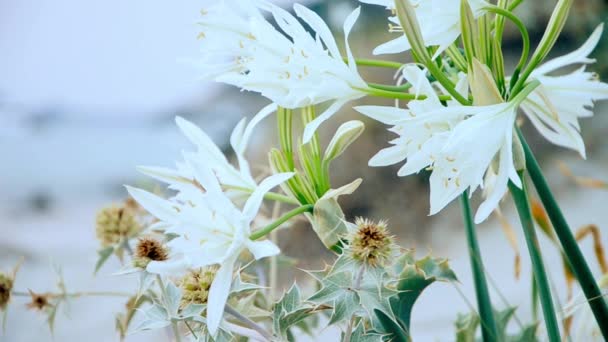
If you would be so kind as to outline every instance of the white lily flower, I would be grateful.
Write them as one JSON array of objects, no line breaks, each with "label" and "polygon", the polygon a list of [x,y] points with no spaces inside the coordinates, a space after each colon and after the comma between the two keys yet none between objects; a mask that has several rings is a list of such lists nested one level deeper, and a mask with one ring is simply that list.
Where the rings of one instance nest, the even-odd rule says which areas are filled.
[{"label": "white lily flower", "polygon": [[235,263],[242,251],[248,250],[258,259],[278,254],[280,249],[269,240],[257,241],[250,240],[252,222],[256,216],[263,201],[264,194],[293,176],[293,173],[275,174],[262,181],[245,204],[243,210],[239,210],[223,192],[217,178],[209,167],[203,164],[204,160],[189,160],[189,166],[196,181],[205,191],[191,184],[192,190],[187,192],[187,198],[178,196],[179,200],[166,200],[143,190],[127,187],[131,196],[166,227],[166,233],[178,235],[168,243],[171,253],[167,262],[151,264],[146,268],[149,272],[167,275],[179,274],[184,269],[219,264],[220,266],[210,288],[207,309],[207,322],[210,333],[215,334],[219,326],[230,290]]},{"label": "white lily flower", "polygon": [[[399,176],[410,175],[428,167],[432,172],[430,179],[431,194],[430,199],[430,215],[435,214],[467,189],[471,189],[471,194],[479,187],[483,187],[484,176],[485,172],[496,172],[496,176],[492,189],[477,211],[475,218],[476,224],[484,221],[496,207],[507,189],[509,179],[521,187],[521,182],[514,167],[512,146],[513,142],[513,129],[520,98],[515,99],[512,102],[481,106],[462,106],[451,103],[446,107],[442,105],[425,75],[424,71],[409,66],[404,69],[404,77],[414,86],[415,92],[429,96],[424,100],[410,101],[407,110],[393,107],[373,106],[363,106],[354,108],[363,114],[387,124],[394,125],[390,130],[400,136],[391,142],[394,146],[382,150],[371,159],[369,165],[374,166],[392,165],[407,159],[406,163],[398,172]],[[466,82],[459,82],[459,93],[467,94]],[[498,161],[498,168],[492,168],[494,159]]]},{"label": "white lily flower", "polygon": [[594,73],[586,72],[584,66],[568,74],[559,76],[549,76],[548,74],[558,69],[576,64],[588,64],[596,62],[588,57],[598,44],[604,25],[600,24],[594,31],[588,40],[578,49],[568,54],[549,61],[540,66],[531,74],[531,78],[537,79],[541,84],[522,104],[522,108],[530,120],[543,136],[551,142],[557,145],[578,151],[582,157],[586,157],[584,142],[580,134],[579,118],[593,116],[592,108],[595,101],[608,99],[608,84],[599,81]]},{"label": "white lily flower", "polygon": [[[293,109],[328,102],[332,102],[328,109],[307,126],[303,138],[304,142],[309,141],[317,127],[340,109],[346,102],[365,96],[366,83],[357,72],[356,64],[348,43],[348,36],[360,12],[358,7],[345,19],[344,28],[348,63],[344,62],[334,38],[325,22],[314,12],[298,4],[294,5],[296,15],[316,32],[316,40],[293,15],[274,5],[260,1],[225,1],[203,12],[202,28],[203,58],[199,63],[206,78],[212,78],[219,82],[230,84],[246,90],[258,92],[282,107]],[[269,12],[282,32],[278,30],[263,17],[262,11]]]},{"label": "white lily flower", "polygon": [[180,197],[190,191],[199,192],[198,188],[192,187],[194,178],[193,170],[189,166],[189,160],[204,160],[207,166],[213,170],[220,182],[226,188],[226,192],[233,200],[239,200],[254,192],[257,185],[251,173],[249,165],[245,157],[245,152],[253,131],[259,122],[276,110],[276,104],[270,104],[257,113],[248,124],[245,117],[236,125],[231,135],[230,142],[237,158],[239,169],[235,168],[228,160],[221,150],[206,133],[194,124],[180,117],[176,117],[176,122],[183,133],[197,148],[196,152],[184,152],[185,163],[177,163],[177,169],[172,169],[160,167],[139,167],[138,170],[147,175],[168,184],[170,188],[179,192]]},{"label": "white lily flower", "polygon": [[[456,0],[410,0],[412,4],[415,8],[422,36],[426,45],[439,47],[434,57],[438,56],[442,52],[450,46],[459,36],[461,32],[460,25],[460,2]],[[397,15],[389,18],[389,32],[399,32],[400,36],[375,48],[373,52],[375,55],[400,53],[410,50],[411,46],[407,38],[404,34]],[[484,13],[482,9],[489,5],[486,1],[480,0],[469,0],[469,3],[476,19]],[[376,5],[384,6],[391,11],[395,10],[395,0],[358,0],[361,2]]]}]

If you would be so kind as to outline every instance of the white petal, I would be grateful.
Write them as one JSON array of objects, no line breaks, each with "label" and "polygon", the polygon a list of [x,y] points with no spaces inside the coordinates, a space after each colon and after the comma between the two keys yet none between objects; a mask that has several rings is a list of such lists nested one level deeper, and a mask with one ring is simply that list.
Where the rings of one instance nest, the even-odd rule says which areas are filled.
[{"label": "white petal", "polygon": [[407,146],[401,144],[386,148],[381,150],[369,160],[368,165],[374,167],[378,167],[392,165],[400,162],[406,159]]},{"label": "white petal", "polygon": [[353,108],[364,115],[388,125],[395,125],[404,119],[408,117],[409,110],[407,110],[391,106],[358,106]]},{"label": "white petal", "polygon": [[588,57],[595,48],[600,40],[603,29],[603,23],[598,25],[591,35],[583,45],[575,51],[560,57],[555,58],[543,64],[534,70],[532,77],[536,76],[546,74],[562,67],[577,63],[581,63],[585,64],[594,62],[596,60],[588,58]]},{"label": "white petal", "polygon": [[272,175],[263,180],[249,198],[245,204],[243,211],[243,215],[250,223],[257,215],[260,207],[263,201],[265,194],[278,185],[293,177],[294,173],[290,172],[291,173],[280,173]]},{"label": "white petal", "polygon": [[176,204],[161,198],[149,192],[136,188],[126,186],[128,192],[139,204],[151,214],[162,221],[171,222],[175,222],[177,213]]},{"label": "white petal", "polygon": [[349,66],[353,71],[357,72],[357,68],[355,60],[349,45],[348,38],[353,27],[360,14],[360,7],[357,7],[346,19],[343,27],[345,38],[345,44]]},{"label": "white petal", "polygon": [[373,50],[373,54],[375,55],[390,54],[394,54],[403,52],[409,50],[411,47],[405,35],[402,35],[397,38],[382,44],[377,47]]},{"label": "white petal", "polygon": [[510,164],[512,168],[513,162],[512,147],[511,143],[505,143],[501,149],[500,156],[499,168],[492,191],[486,199],[482,202],[477,211],[474,219],[476,224],[483,222],[497,208],[500,201],[508,189],[508,184],[510,172]]},{"label": "white petal", "polygon": [[187,162],[191,168],[195,178],[206,191],[206,192],[216,194],[221,194],[222,190],[217,177],[213,172],[208,165],[203,164],[203,161],[199,159],[189,159]]},{"label": "white petal", "polygon": [[309,123],[306,126],[304,130],[302,139],[304,144],[309,143],[317,129],[323,122],[327,120],[337,112],[347,101],[342,100],[338,100],[332,104],[321,114]]},{"label": "white petal", "polygon": [[162,167],[146,166],[138,166],[137,170],[142,173],[153,178],[168,184],[180,183],[187,184],[192,184],[191,180],[185,177],[180,171],[172,169]]},{"label": "white petal", "polygon": [[164,261],[152,261],[147,265],[146,269],[149,273],[158,274],[164,276],[178,277],[184,274],[188,269],[191,265],[183,258],[177,258]]},{"label": "white petal", "polygon": [[233,146],[236,153],[243,154],[248,144],[252,134],[256,126],[268,116],[273,113],[277,110],[277,104],[271,103],[265,107],[260,110],[252,119],[246,127],[243,133],[243,136],[238,146]]},{"label": "white petal", "polygon": [[271,240],[253,241],[250,240],[246,242],[246,246],[253,255],[256,260],[263,258],[272,256],[280,254],[280,250]]},{"label": "white petal", "polygon": [[238,256],[234,256],[222,264],[218,270],[212,283],[209,292],[207,310],[207,326],[211,335],[215,335],[216,334],[223,316],[224,310],[230,291],[232,280],[232,275],[235,261]]},{"label": "white petal", "polygon": [[176,122],[178,126],[186,137],[200,149],[211,157],[216,160],[221,161],[228,163],[227,159],[218,147],[213,142],[209,136],[194,124],[178,116],[176,118]]},{"label": "white petal", "polygon": [[295,13],[311,27],[321,38],[334,58],[342,58],[338,48],[335,40],[328,26],[318,14],[303,6],[297,3],[294,6]]}]

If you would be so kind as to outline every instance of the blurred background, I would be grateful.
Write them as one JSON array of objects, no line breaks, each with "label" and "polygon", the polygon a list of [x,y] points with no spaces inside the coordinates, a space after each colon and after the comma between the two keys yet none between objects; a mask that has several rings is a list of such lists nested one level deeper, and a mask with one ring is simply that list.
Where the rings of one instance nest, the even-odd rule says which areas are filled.
[{"label": "blurred background", "polygon": [[[127,198],[122,184],[140,184],[145,180],[134,171],[137,165],[172,166],[182,149],[193,149],[172,122],[177,114],[197,122],[221,146],[228,147],[227,137],[239,118],[252,115],[267,103],[264,98],[200,80],[195,69],[187,62],[199,56],[197,19],[201,8],[212,1],[151,1],[1,0],[0,9],[0,270],[7,271],[24,258],[16,283],[17,290],[54,291],[57,276],[53,265],[60,265],[68,290],[134,290],[137,280],[109,276],[121,266],[114,259],[94,278],[93,271],[99,245],[95,237],[95,213],[102,207]],[[421,255],[430,252],[448,258],[461,281],[459,285],[439,284],[426,291],[414,310],[412,335],[419,341],[453,341],[455,314],[469,312],[475,300],[458,205],[451,205],[439,215],[428,217],[428,175],[398,179],[395,168],[371,169],[366,163],[390,138],[385,128],[357,115],[348,107],[335,119],[321,128],[326,141],[339,123],[351,117],[367,122],[366,134],[333,167],[333,186],[339,186],[361,176],[366,181],[355,194],[342,200],[348,217],[363,216],[387,220],[403,247],[415,247]],[[608,180],[608,103],[597,104],[594,118],[582,122],[589,157],[585,162],[575,153],[546,144],[528,125],[525,129],[573,228],[595,223],[600,229],[604,243],[608,242],[607,217],[608,190],[582,187],[557,169],[557,161],[565,162],[577,175]],[[527,253],[509,200],[502,206],[506,217],[515,228],[522,260],[521,278],[515,279],[514,254],[495,216],[479,227],[482,252],[494,288],[493,299],[498,306],[520,305],[517,315],[524,321],[530,317],[529,300],[530,270]],[[81,298],[58,316],[53,339],[60,341],[115,341],[114,313],[123,310],[124,302],[120,299]],[[564,32],[553,53],[557,55],[578,48],[597,25],[608,19],[608,0],[577,0]],[[44,316],[26,308],[26,298],[14,298],[9,308],[6,330],[0,340],[10,342],[52,340]],[[363,5],[362,15],[351,37],[354,53],[359,58],[370,58],[372,48],[388,40],[386,11],[378,6]],[[300,259],[299,268],[317,267],[330,257],[304,223],[280,235],[283,253]],[[303,1],[325,18],[337,34],[341,34],[342,21],[359,2],[352,0]],[[538,42],[555,1],[525,1],[518,11],[528,26],[533,40]],[[269,119],[249,149],[252,162],[265,168],[267,147],[276,143],[273,136],[274,121]],[[566,289],[558,251],[541,236],[550,276],[564,304]],[[604,36],[594,55],[599,61],[591,69],[608,79],[608,35]],[[512,29],[505,35],[508,64],[519,58],[520,39]],[[392,73],[382,70],[360,69],[366,81],[392,83]],[[160,332],[131,335],[126,341],[146,341],[167,340]],[[583,241],[583,247],[595,271],[599,272],[591,241]],[[284,285],[304,275],[295,269],[285,273]],[[400,56],[385,56],[381,58],[399,60]],[[277,1],[287,7],[292,1]]]}]

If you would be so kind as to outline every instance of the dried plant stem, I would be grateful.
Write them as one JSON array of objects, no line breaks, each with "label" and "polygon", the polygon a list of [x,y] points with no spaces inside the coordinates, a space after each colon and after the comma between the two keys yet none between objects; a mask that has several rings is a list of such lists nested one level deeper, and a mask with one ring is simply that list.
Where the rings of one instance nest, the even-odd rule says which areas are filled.
[{"label": "dried plant stem", "polygon": [[545,209],[554,228],[556,234],[563,248],[563,250],[589,304],[604,338],[608,341],[608,306],[593,275],[561,210],[556,200],[553,195],[538,163],[536,159],[519,128],[515,127],[525,152],[526,164],[527,170]]},{"label": "dried plant stem", "polygon": [[498,338],[496,322],[494,318],[494,314],[491,302],[483,264],[480,251],[470,206],[467,190],[461,196],[462,213],[465,227],[472,270],[474,281],[479,314],[482,327],[482,335],[484,341],[494,341]]},{"label": "dried plant stem", "polygon": [[537,237],[530,207],[528,200],[526,183],[523,176],[523,172],[519,172],[522,183],[522,189],[519,188],[510,181],[509,187],[517,208],[524,233],[532,264],[533,270],[533,274],[537,287],[546,326],[548,337],[550,341],[555,342],[561,341],[558,323],[547,276],[543,262],[540,246]]},{"label": "dried plant stem", "polygon": [[[48,297],[54,298],[67,297],[71,298],[88,297],[130,297],[134,294],[124,292],[120,292],[102,291],[98,292],[92,291],[87,291],[85,292],[63,293],[47,293]],[[30,297],[31,295],[30,293],[22,291],[13,291],[11,295],[17,296]]]},{"label": "dried plant stem", "polygon": [[[356,291],[360,288],[363,277],[365,270],[365,264],[362,264],[359,269],[356,276],[355,281],[353,285],[353,290]],[[353,316],[350,320],[347,326],[344,337],[343,342],[350,342],[351,340],[352,332],[355,321],[355,317]]]},{"label": "dried plant stem", "polygon": [[247,317],[243,315],[230,306],[226,304],[224,311],[229,314],[248,327],[256,331],[262,335],[266,340],[271,341],[273,336],[261,326],[253,321]]}]

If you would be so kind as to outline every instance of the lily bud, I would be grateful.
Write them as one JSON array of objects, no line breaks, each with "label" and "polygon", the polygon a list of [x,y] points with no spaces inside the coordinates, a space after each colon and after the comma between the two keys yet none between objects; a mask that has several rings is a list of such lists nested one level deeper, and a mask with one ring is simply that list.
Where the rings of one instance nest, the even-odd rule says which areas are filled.
[{"label": "lily bud", "polygon": [[479,50],[475,43],[475,42],[479,41],[479,37],[475,19],[473,12],[468,1],[469,0],[461,0],[460,11],[460,18],[461,32],[464,50],[470,69],[474,58],[479,55]]},{"label": "lily bud", "polygon": [[353,120],[345,123],[340,126],[331,140],[325,152],[324,158],[324,162],[327,163],[335,159],[343,153],[363,132],[365,127],[363,122],[357,120]]},{"label": "lily bud", "polygon": [[544,60],[554,45],[562,30],[568,17],[569,12],[574,0],[559,0],[555,7],[548,24],[547,23],[547,28],[531,59],[530,67],[534,68],[535,67]]},{"label": "lily bud", "polygon": [[411,46],[411,50],[414,57],[424,64],[427,64],[431,62],[431,57],[426,48],[414,7],[409,0],[395,0],[395,7],[397,16],[405,34]]}]

